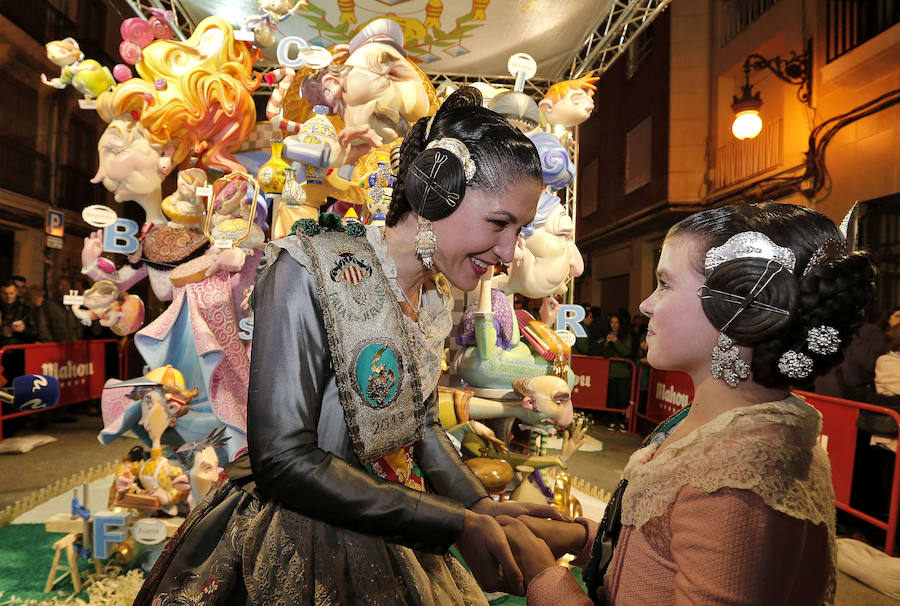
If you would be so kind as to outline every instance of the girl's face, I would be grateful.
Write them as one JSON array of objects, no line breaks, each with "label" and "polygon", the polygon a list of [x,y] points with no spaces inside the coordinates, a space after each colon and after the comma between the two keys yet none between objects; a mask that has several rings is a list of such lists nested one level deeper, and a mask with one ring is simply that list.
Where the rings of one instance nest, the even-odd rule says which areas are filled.
[{"label": "girl's face", "polygon": [[705,277],[696,270],[696,259],[702,253],[696,240],[688,235],[680,235],[665,240],[657,270],[657,289],[640,304],[640,311],[649,318],[646,341],[648,345],[647,359],[651,366],[665,370],[676,370],[686,372],[695,378],[710,372],[711,354],[719,333],[703,312],[697,290],[705,283]]},{"label": "girl's face", "polygon": [[533,219],[542,183],[535,180],[522,180],[501,192],[490,192],[469,188],[458,209],[447,217],[433,222],[433,230],[437,239],[437,250],[434,256],[434,268],[440,272],[455,286],[465,291],[471,291],[478,285],[479,279],[497,263],[510,264],[513,259],[519,230]]},{"label": "girl's face", "polygon": [[619,318],[616,316],[612,316],[609,321],[610,329],[613,332],[618,332],[620,327],[620,325]]},{"label": "girl's face", "polygon": [[890,315],[888,319],[888,326],[891,327],[897,326],[900,322],[900,310],[896,310]]}]

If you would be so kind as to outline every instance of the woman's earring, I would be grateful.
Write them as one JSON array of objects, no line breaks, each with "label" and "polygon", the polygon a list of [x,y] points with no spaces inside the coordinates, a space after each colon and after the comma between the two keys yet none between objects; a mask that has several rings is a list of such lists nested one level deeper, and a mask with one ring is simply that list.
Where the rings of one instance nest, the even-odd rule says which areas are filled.
[{"label": "woman's earring", "polygon": [[713,378],[724,380],[730,387],[735,388],[740,380],[746,380],[749,376],[750,367],[740,356],[739,350],[732,339],[721,332],[712,353],[711,374]]},{"label": "woman's earring", "polygon": [[433,268],[433,255],[437,249],[437,238],[433,231],[431,222],[419,215],[418,220],[418,226],[416,234],[416,239],[415,250],[423,265],[427,269]]}]

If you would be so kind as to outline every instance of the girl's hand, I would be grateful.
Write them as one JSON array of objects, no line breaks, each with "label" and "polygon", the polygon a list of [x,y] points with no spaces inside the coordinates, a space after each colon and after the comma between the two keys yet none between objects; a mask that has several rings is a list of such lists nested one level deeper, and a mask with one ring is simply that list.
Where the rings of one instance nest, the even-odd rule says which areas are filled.
[{"label": "girl's hand", "polygon": [[524,575],[524,581],[526,588],[533,578],[545,570],[556,565],[556,559],[546,543],[532,533],[526,525],[518,519],[505,516],[500,516],[496,521],[501,525],[518,564]]},{"label": "girl's hand", "polygon": [[556,560],[568,553],[577,554],[582,550],[587,539],[587,530],[584,525],[576,522],[560,522],[527,516],[523,516],[516,519],[524,524],[536,537],[544,541]]},{"label": "girl's hand", "polygon": [[549,518],[555,520],[566,522],[571,521],[568,517],[561,513],[552,506],[533,503],[527,503],[515,501],[510,501],[496,502],[489,498],[482,498],[470,509],[474,512],[492,517],[503,516],[513,517],[524,516],[530,516],[538,518]]},{"label": "girl's hand", "polygon": [[522,573],[515,560],[505,535],[499,524],[492,517],[465,510],[465,524],[463,533],[457,541],[456,545],[472,572],[474,577],[485,592],[491,592],[500,590],[520,596],[524,596],[525,588]]}]

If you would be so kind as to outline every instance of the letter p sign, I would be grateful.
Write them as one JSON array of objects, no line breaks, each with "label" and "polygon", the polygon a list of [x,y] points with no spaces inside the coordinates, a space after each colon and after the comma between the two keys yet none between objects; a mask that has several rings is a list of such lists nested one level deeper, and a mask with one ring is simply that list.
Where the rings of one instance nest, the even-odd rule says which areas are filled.
[{"label": "letter p sign", "polygon": [[135,221],[124,218],[117,218],[115,222],[104,229],[103,248],[104,252],[110,252],[124,254],[131,254],[137,251],[139,246],[139,242],[136,236],[139,230],[139,226]]}]

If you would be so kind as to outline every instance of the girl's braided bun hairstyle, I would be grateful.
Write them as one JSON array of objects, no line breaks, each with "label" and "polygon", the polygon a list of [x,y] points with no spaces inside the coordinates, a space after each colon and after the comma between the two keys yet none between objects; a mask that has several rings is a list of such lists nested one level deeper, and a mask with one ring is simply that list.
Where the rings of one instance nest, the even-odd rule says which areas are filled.
[{"label": "girl's braided bun hairstyle", "polygon": [[[401,146],[397,179],[386,221],[388,227],[396,225],[410,210],[429,220],[439,220],[449,215],[459,207],[459,203],[448,204],[448,197],[460,201],[464,198],[467,187],[493,192],[502,192],[509,186],[526,178],[541,182],[542,168],[534,144],[517,129],[511,126],[503,117],[481,105],[482,98],[478,89],[463,87],[452,93],[432,117],[426,116],[417,121],[407,134]],[[464,166],[455,155],[436,148],[426,149],[428,143],[442,138],[454,138],[464,143],[475,166],[475,174],[467,184]],[[429,185],[428,180],[414,175],[426,175],[434,182]]]},{"label": "girl's braided bun hairstyle", "polygon": [[[699,244],[698,270],[702,273],[706,251],[722,245],[738,233],[752,231],[763,233],[776,244],[793,250],[796,260],[793,271],[783,270],[777,273],[765,258],[738,258],[721,263],[707,275],[706,288],[745,298],[761,282],[771,279],[753,301],[787,311],[787,315],[751,305],[737,315],[724,332],[738,343],[754,347],[751,364],[752,380],[766,387],[788,387],[792,382],[778,369],[780,357],[789,350],[805,353],[813,362],[812,372],[803,381],[808,382],[843,360],[843,348],[863,321],[865,310],[872,303],[876,270],[867,253],[847,252],[843,246],[843,237],[833,222],[821,213],[802,206],[772,202],[717,207],[688,217],[671,228],[666,237],[687,236]],[[838,331],[842,347],[834,354],[826,355],[809,352],[807,338],[810,330],[823,326],[833,327]],[[702,301],[704,312],[715,327],[720,328],[730,321],[740,305],[729,301],[730,297],[705,296]]]}]

